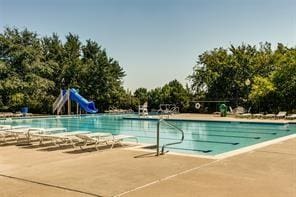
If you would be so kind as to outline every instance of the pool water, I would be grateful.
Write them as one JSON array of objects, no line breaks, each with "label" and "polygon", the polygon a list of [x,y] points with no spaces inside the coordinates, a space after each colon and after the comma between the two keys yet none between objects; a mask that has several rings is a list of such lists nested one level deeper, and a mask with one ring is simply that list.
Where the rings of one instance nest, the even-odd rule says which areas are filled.
[{"label": "pool water", "polygon": [[[176,152],[207,155],[215,155],[223,153],[281,137],[296,133],[296,125],[275,123],[260,123],[203,121],[173,120],[168,120],[168,122],[180,128],[184,131],[185,135],[183,143],[167,147],[171,151]],[[65,127],[70,131],[85,130],[92,131],[109,132],[113,134],[124,134],[137,136],[140,143],[147,144],[156,144],[156,139],[157,121],[152,119],[138,119],[133,115],[93,115],[89,116],[74,116],[57,118],[53,117],[34,119],[23,119],[4,121],[0,124],[23,125],[28,125],[32,127],[40,127],[44,128],[57,127]],[[160,124],[160,145],[178,141],[181,137],[181,133],[177,130],[165,124]]]}]

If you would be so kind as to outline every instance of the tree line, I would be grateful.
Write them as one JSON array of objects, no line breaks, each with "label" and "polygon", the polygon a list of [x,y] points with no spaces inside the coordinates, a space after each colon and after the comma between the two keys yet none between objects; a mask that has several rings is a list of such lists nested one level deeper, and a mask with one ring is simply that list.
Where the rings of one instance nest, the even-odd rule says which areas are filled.
[{"label": "tree line", "polygon": [[193,72],[188,77],[188,84],[184,87],[179,81],[174,80],[160,87],[153,89],[139,88],[133,92],[123,87],[123,79],[126,74],[117,60],[108,56],[106,50],[96,42],[92,40],[80,41],[79,36],[71,33],[67,34],[63,43],[57,34],[41,37],[36,33],[25,29],[21,30],[7,27],[0,36],[0,110],[18,111],[22,106],[29,106],[31,112],[40,113],[50,113],[52,104],[58,95],[60,90],[72,87],[78,89],[83,96],[94,101],[101,113],[111,107],[137,110],[138,105],[148,101],[150,109],[158,109],[160,104],[164,103],[177,105],[182,112],[195,112],[194,101],[201,100],[229,100],[232,107],[238,106],[251,107],[253,111],[273,111],[286,110],[290,111],[296,108],[296,49],[279,44],[274,51],[270,43],[262,43],[259,47],[243,44],[236,47],[232,45],[228,48],[218,48],[205,52],[199,56]]},{"label": "tree line", "polygon": [[296,48],[290,48],[279,43],[273,51],[270,43],[261,43],[259,47],[243,44],[236,47],[232,45],[228,48],[217,48],[211,51],[207,51],[200,55],[194,68],[194,72],[189,77],[191,83],[191,87],[197,97],[207,100],[229,100],[231,106],[243,106],[249,109],[253,112],[277,112],[281,110],[291,111],[296,109]]}]

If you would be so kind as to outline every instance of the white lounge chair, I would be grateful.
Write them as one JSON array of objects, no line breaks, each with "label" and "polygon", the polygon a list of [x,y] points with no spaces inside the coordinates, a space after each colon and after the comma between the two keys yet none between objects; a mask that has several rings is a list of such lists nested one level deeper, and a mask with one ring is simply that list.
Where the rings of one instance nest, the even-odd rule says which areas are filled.
[{"label": "white lounge chair", "polygon": [[276,116],[276,114],[268,114],[264,115],[264,118],[275,118]]},{"label": "white lounge chair", "polygon": [[0,144],[1,142],[5,143],[6,142],[6,138],[8,135],[8,133],[2,130],[0,130]]},{"label": "white lounge chair", "polygon": [[26,128],[21,128],[10,130],[8,131],[14,135],[17,141],[17,143],[24,137],[27,142],[30,143],[32,138],[32,137],[36,136],[37,138],[39,134],[52,133],[64,132],[68,130],[65,128],[36,128],[24,127]]},{"label": "white lounge chair", "polygon": [[82,151],[84,146],[85,147],[90,144],[95,144],[96,151],[97,150],[99,150],[98,146],[102,144],[108,145],[108,143],[110,140],[110,136],[112,136],[112,134],[111,133],[97,132],[93,132],[95,133],[84,134],[80,134],[74,135],[77,137],[83,140],[83,144],[79,146],[81,149]]},{"label": "white lounge chair", "polygon": [[257,113],[252,115],[254,116],[252,117],[260,119],[264,117],[263,113]]},{"label": "white lounge chair", "polygon": [[5,142],[6,141],[6,137],[10,134],[7,132],[6,131],[11,128],[11,126],[9,125],[0,125],[0,138],[1,138],[0,142]]},{"label": "white lounge chair", "polygon": [[244,114],[239,114],[238,117],[243,118],[251,118],[252,116],[252,114],[250,113],[242,113]]},{"label": "white lounge chair", "polygon": [[58,133],[67,132],[67,129],[66,128],[59,127],[55,128],[30,128],[27,133],[29,143],[32,137],[36,137],[40,140],[39,141],[41,145],[44,139],[41,139],[40,136],[45,135],[54,134]]},{"label": "white lounge chair", "polygon": [[81,134],[75,135],[78,137],[84,140],[84,144],[79,147],[83,150],[82,146],[86,146],[91,143],[94,143],[95,145],[96,150],[99,150],[98,146],[102,144],[106,145],[111,144],[110,150],[111,149],[113,148],[115,144],[121,144],[123,140],[128,139],[132,139],[130,138],[136,139],[137,144],[138,142],[138,140],[136,136],[128,135],[121,135],[123,134],[117,135],[112,135],[111,133],[107,133],[98,132],[94,133],[86,134]]},{"label": "white lounge chair", "polygon": [[28,130],[29,128],[30,127],[26,125],[12,126],[8,125],[4,126],[6,125],[1,125],[1,133],[2,141],[4,142],[6,141],[6,137],[8,137],[13,136],[18,142],[18,138],[19,139],[17,134],[15,134],[24,130]]},{"label": "white lounge chair", "polygon": [[118,135],[113,135],[113,142],[111,148],[111,149],[113,148],[115,144],[119,144],[122,145],[121,142],[125,139],[135,139],[136,141],[137,144],[138,142],[138,138],[136,136],[128,135],[124,135],[120,134]]},{"label": "white lounge chair", "polygon": [[291,114],[285,117],[285,118],[289,120],[291,120],[296,119],[296,114]]},{"label": "white lounge chair", "polygon": [[274,117],[280,119],[281,118],[285,118],[287,114],[287,112],[283,111],[281,111]]},{"label": "white lounge chair", "polygon": [[0,130],[3,130],[11,128],[11,125],[0,125]]},{"label": "white lounge chair", "polygon": [[[50,134],[52,133],[35,134],[40,138],[39,142],[40,146],[43,142],[43,141],[47,139],[52,141],[51,142],[55,145],[59,145],[59,147],[61,143],[63,143],[71,144],[73,147],[74,149],[75,147],[75,142],[77,142],[81,141],[80,138],[79,138],[74,135],[81,134],[86,134],[91,132],[89,131],[72,131],[70,132],[66,132],[56,133]],[[60,144],[59,141],[61,142]]]}]

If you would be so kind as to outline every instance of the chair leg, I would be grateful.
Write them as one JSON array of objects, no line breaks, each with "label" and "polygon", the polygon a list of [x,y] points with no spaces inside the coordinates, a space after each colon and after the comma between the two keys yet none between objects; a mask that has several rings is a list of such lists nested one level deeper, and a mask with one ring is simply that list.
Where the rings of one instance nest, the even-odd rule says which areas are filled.
[{"label": "chair leg", "polygon": [[53,146],[57,146],[57,144],[60,148],[60,144],[58,143],[57,142],[55,139],[51,139],[51,142],[55,145]]},{"label": "chair leg", "polygon": [[29,134],[26,134],[26,138],[29,145],[31,143],[31,139]]},{"label": "chair leg", "polygon": [[73,140],[71,139],[69,139],[68,142],[69,143],[74,147],[72,148],[76,148],[76,146]]},{"label": "chair leg", "polygon": [[84,149],[82,147],[87,145],[87,141],[84,141],[84,144],[83,144],[79,146],[80,148],[80,149],[84,151]]},{"label": "chair leg", "polygon": [[99,146],[98,148],[99,142],[100,141],[96,141],[95,143],[95,147],[98,152],[99,150]]},{"label": "chair leg", "polygon": [[113,149],[114,145],[118,142],[114,140],[113,139],[112,145],[110,149]]}]

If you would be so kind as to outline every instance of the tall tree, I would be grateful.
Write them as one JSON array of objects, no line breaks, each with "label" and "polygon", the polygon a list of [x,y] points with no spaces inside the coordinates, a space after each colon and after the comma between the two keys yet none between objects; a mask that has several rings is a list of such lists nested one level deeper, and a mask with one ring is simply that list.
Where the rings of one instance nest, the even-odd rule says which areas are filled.
[{"label": "tall tree", "polygon": [[2,96],[2,101],[4,105],[12,107],[15,110],[22,106],[26,106],[28,105],[37,110],[44,111],[48,108],[48,103],[43,101],[48,99],[47,91],[49,91],[54,87],[54,83],[46,78],[52,73],[52,69],[46,66],[44,62],[44,57],[41,45],[36,33],[30,31],[26,29],[19,31],[15,28],[6,28],[3,34],[0,34],[0,57],[3,62],[2,65],[2,72],[4,72],[1,78],[0,84]]},{"label": "tall tree", "polygon": [[[293,99],[289,100],[293,96],[295,72],[294,71],[295,48],[289,48],[279,43],[277,50],[273,51],[270,43],[261,43],[259,47],[243,44],[236,47],[231,45],[228,49],[220,48],[208,51],[199,56],[197,64],[194,68],[193,74],[188,77],[192,85],[192,89],[199,99],[214,100],[230,100],[232,106],[242,105],[246,107],[253,105],[253,109],[266,111],[277,111],[279,108],[287,110],[296,108]],[[289,83],[284,83],[289,81]]]}]

